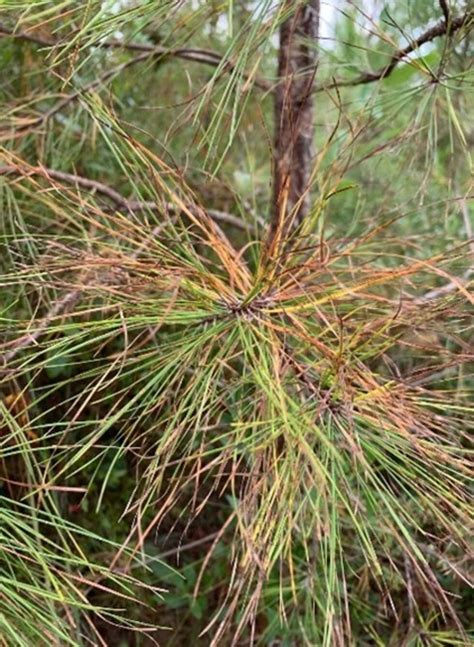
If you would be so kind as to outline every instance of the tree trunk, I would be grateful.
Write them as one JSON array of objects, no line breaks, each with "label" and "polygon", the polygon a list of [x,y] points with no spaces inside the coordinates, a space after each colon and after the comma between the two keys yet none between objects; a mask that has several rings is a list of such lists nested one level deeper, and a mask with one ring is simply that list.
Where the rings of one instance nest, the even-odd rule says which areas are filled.
[{"label": "tree trunk", "polygon": [[[273,210],[270,235],[271,241],[284,235],[299,225],[307,214],[310,206],[308,181],[310,175],[314,136],[312,92],[317,64],[317,42],[319,34],[320,0],[308,0],[300,3],[295,12],[284,21],[280,29],[280,40],[278,66],[279,83],[275,93],[275,124]],[[293,5],[293,0],[284,0],[284,11],[290,10]]]}]

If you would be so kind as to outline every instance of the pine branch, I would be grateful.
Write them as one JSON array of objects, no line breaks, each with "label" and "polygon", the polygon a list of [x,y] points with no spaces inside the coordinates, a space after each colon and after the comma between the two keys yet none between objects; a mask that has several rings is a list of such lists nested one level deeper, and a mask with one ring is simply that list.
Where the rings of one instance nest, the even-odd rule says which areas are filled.
[{"label": "pine branch", "polygon": [[[67,95],[41,115],[20,125],[16,130],[20,132],[43,126],[54,116],[86,92],[93,90],[109,79],[119,74],[128,68],[147,60],[151,57],[174,57],[202,63],[216,67],[223,65],[223,71],[229,73],[235,68],[229,60],[223,64],[223,57],[219,54],[210,50],[195,48],[170,48],[133,42],[129,43],[114,40],[96,43],[95,47],[125,49],[142,52],[141,54],[110,69],[86,86]],[[311,79],[311,91],[316,93],[341,87],[350,87],[370,83],[387,78],[404,58],[424,44],[444,35],[452,35],[464,26],[469,27],[474,19],[474,11],[471,11],[449,20],[445,18],[426,31],[404,48],[397,50],[391,57],[387,65],[374,72],[366,71],[351,79],[337,79],[319,86],[314,86],[314,79]],[[0,22],[0,37],[5,36],[34,43],[48,47],[61,47],[61,43],[23,32],[17,32]],[[261,90],[274,93],[276,97],[275,102],[281,102],[286,92],[284,86],[285,80],[272,84],[262,79],[252,78],[253,84]],[[282,184],[281,178],[275,178],[275,194],[280,192]],[[307,107],[311,101],[309,96],[302,102]],[[282,25],[282,30],[289,38],[290,32],[284,30]],[[283,58],[280,62],[281,67],[286,66]],[[303,77],[307,79],[307,71],[303,71]],[[304,213],[304,199],[301,207]],[[284,146],[284,138],[282,138],[282,150]],[[312,0],[316,5],[319,0]]]},{"label": "pine branch", "polygon": [[[111,187],[98,181],[85,177],[41,166],[35,167],[30,167],[25,171],[13,165],[0,166],[0,176],[14,175],[19,176],[35,175],[48,179],[48,178],[76,186],[100,195],[111,201],[117,210],[129,213],[150,212],[161,212],[166,211],[169,215],[177,214],[177,207],[171,203],[160,204],[154,201],[141,201],[127,198]],[[215,221],[226,224],[245,231],[256,232],[255,226],[230,213],[212,209],[205,212]],[[192,204],[187,206],[191,211],[195,210],[198,215],[202,211],[195,209]],[[263,227],[265,226],[264,220],[259,219],[258,224]]]},{"label": "pine branch", "polygon": [[447,0],[439,0],[439,4],[445,19],[446,23],[448,23],[450,18],[450,10],[448,5]]},{"label": "pine branch", "polygon": [[[150,44],[113,40],[95,42],[89,46],[104,49],[117,49],[142,52],[143,56],[136,57],[131,61],[124,63],[125,67],[153,57],[160,58],[175,58],[204,64],[215,68],[222,67],[224,73],[231,73],[235,68],[234,64],[215,51],[202,48],[184,47],[176,48]],[[60,49],[63,45],[63,41],[68,42],[70,38],[65,38],[61,41],[56,41],[25,32],[12,29],[0,21],[0,37],[9,37],[51,48]],[[265,91],[271,90],[271,84],[264,80],[244,75],[245,80],[252,82],[258,88]]]},{"label": "pine branch", "polygon": [[458,31],[463,27],[470,27],[474,19],[474,11],[472,10],[450,20],[444,18],[412,41],[405,47],[398,50],[392,55],[387,65],[374,72],[366,71],[362,72],[353,79],[339,79],[315,88],[315,92],[320,92],[336,88],[345,87],[349,87],[366,84],[381,80],[390,76],[398,64],[411,53],[418,49],[424,44],[432,41],[440,36],[451,35]]},{"label": "pine branch", "polygon": [[[329,83],[314,87],[313,92],[320,92],[340,87],[348,87],[370,83],[387,78],[404,58],[424,44],[444,35],[452,35],[464,27],[469,27],[474,19],[474,9],[452,19],[446,5],[445,0],[440,0],[440,5],[443,12],[444,18],[415,39],[407,46],[396,51],[391,57],[387,65],[374,72],[364,70],[352,79],[336,79]],[[96,43],[92,46],[105,49],[123,49],[145,53],[145,57],[137,57],[121,65],[126,67],[145,60],[150,56],[179,58],[217,67],[225,62],[223,58],[218,52],[201,48],[170,48],[142,43],[109,40]],[[62,43],[32,34],[17,31],[0,22],[0,37],[8,37],[33,43],[47,47],[60,48]],[[273,84],[263,79],[254,78],[253,83],[256,87],[266,92],[276,92],[279,84]],[[235,68],[231,62],[227,61],[224,65],[225,72],[230,72]]]},{"label": "pine branch", "polygon": [[91,82],[67,95],[55,103],[52,107],[31,120],[23,120],[23,123],[15,128],[16,132],[28,131],[45,125],[48,121],[71,103],[78,99],[83,95],[99,87],[105,82],[121,73],[126,69],[143,61],[147,60],[150,56],[147,51],[125,62],[111,68]]},{"label": "pine branch", "polygon": [[55,319],[71,309],[78,303],[82,294],[82,290],[77,288],[68,292],[55,302],[45,317],[40,321],[35,329],[32,333],[28,333],[19,338],[14,339],[11,343],[12,348],[0,356],[0,370],[8,365],[18,354],[22,350],[36,344],[40,338]]},{"label": "pine branch", "polygon": [[[45,334],[51,324],[58,318],[63,316],[72,310],[81,300],[86,287],[75,287],[64,294],[54,302],[47,314],[37,324],[33,332],[24,335],[11,341],[11,342],[2,346],[11,346],[10,350],[0,356],[0,376],[2,372],[8,372],[8,364],[23,350],[33,345],[37,344],[39,339]],[[132,259],[137,259],[143,250],[143,244],[129,257]],[[156,237],[161,231],[164,225],[159,225],[152,230],[152,237]]]},{"label": "pine branch", "polygon": [[[35,167],[29,167],[27,172],[13,165],[0,166],[0,176],[21,176],[36,175],[47,179],[51,179],[73,185],[102,196],[113,203],[115,209],[129,213],[136,213],[146,211],[165,212],[175,218],[179,216],[179,210],[171,203],[160,204],[153,201],[141,201],[128,199],[110,186],[92,179],[41,166]],[[54,320],[68,312],[81,300],[85,288],[79,287],[67,292],[56,301],[43,319],[39,321],[34,331],[14,340],[8,344],[12,347],[0,357],[0,368],[5,367],[23,350],[37,343],[39,339],[47,330]],[[228,213],[216,210],[207,210],[206,213],[216,222],[227,224],[239,229],[247,231],[256,231],[256,227],[246,223],[236,216]],[[158,225],[152,232],[153,237],[157,236],[163,229],[163,225]],[[195,211],[198,216],[203,211],[191,205],[187,205],[190,211]],[[131,257],[135,258],[143,251],[141,246]],[[264,222],[260,220],[259,225],[264,226]]]}]

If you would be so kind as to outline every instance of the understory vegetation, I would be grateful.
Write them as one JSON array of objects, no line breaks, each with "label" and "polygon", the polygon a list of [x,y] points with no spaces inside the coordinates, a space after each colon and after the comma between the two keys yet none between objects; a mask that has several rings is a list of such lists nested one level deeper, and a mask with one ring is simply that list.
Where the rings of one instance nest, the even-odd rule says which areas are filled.
[{"label": "understory vegetation", "polygon": [[342,646],[448,646],[472,644],[474,622],[472,584],[473,275],[472,186],[474,11],[462,0],[319,1],[231,0],[0,0],[0,645],[7,647],[195,645]]}]

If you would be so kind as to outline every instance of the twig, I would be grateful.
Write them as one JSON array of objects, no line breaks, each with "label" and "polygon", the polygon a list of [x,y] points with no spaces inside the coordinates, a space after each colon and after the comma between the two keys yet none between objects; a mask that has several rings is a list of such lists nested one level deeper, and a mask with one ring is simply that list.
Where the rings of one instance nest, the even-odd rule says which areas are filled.
[{"label": "twig", "polygon": [[[288,214],[292,214],[295,225],[302,220],[309,204],[307,185],[310,151],[312,114],[311,93],[324,91],[335,88],[365,84],[387,78],[404,58],[423,45],[442,35],[451,35],[463,27],[469,25],[474,18],[474,11],[468,11],[464,14],[448,20],[441,20],[407,45],[393,53],[387,65],[374,72],[366,71],[351,79],[337,79],[319,86],[314,86],[314,75],[317,59],[306,43],[312,38],[316,45],[318,34],[318,0],[312,0],[302,4],[296,12],[282,24],[280,35],[279,64],[279,80],[275,87],[275,119],[276,127],[273,213],[271,235],[271,240],[276,238],[279,230],[283,230]],[[305,37],[306,41],[301,42],[301,36]]]},{"label": "twig", "polygon": [[[199,48],[182,47],[178,48],[115,40],[94,42],[89,46],[105,49],[118,49],[143,52],[144,56],[138,57],[127,63],[127,67],[131,64],[149,58],[150,56],[164,58],[168,57],[181,59],[204,64],[217,68],[221,66],[226,73],[232,72],[236,68],[232,62],[224,59],[222,55],[215,51]],[[15,39],[29,42],[48,47],[60,49],[63,45],[63,41],[56,41],[22,31],[16,31],[0,22],[0,37],[7,36]],[[252,81],[255,86],[265,91],[271,90],[271,84],[264,80],[248,75],[243,76],[248,81]],[[65,43],[70,39],[63,38]]]},{"label": "twig", "polygon": [[76,304],[80,298],[82,293],[82,289],[74,289],[64,295],[58,300],[54,304],[48,313],[41,321],[38,326],[34,331],[12,341],[12,349],[0,356],[0,367],[6,367],[16,356],[20,351],[36,343],[55,318],[61,315]]},{"label": "twig", "polygon": [[[196,48],[169,48],[138,43],[126,43],[119,41],[103,41],[94,45],[101,48],[119,48],[142,52],[139,55],[110,69],[87,85],[65,96],[48,110],[34,119],[26,120],[15,129],[19,132],[26,131],[43,125],[64,108],[87,92],[93,90],[109,79],[119,74],[128,68],[152,57],[174,57],[203,63],[216,67],[223,66],[223,71],[230,74],[235,66],[229,61],[225,61],[218,53],[208,50]],[[309,93],[320,92],[340,87],[349,87],[374,82],[388,77],[400,61],[422,45],[442,35],[452,35],[462,27],[470,24],[474,18],[474,11],[469,11],[464,14],[449,20],[444,19],[426,31],[404,48],[397,50],[392,56],[387,65],[375,72],[366,71],[351,79],[337,79],[319,86],[314,86],[312,77],[308,86],[308,73],[304,74],[302,79],[297,82],[300,102],[304,108],[303,113],[308,112],[310,108],[310,98]],[[61,47],[61,43],[23,32],[17,32],[0,22],[0,36],[6,36],[50,47]],[[284,87],[284,79],[273,85],[264,80],[253,78],[253,84],[261,90],[275,93],[276,101],[282,103],[282,99],[287,93]],[[282,180],[277,177],[275,183],[275,192],[281,195]],[[287,151],[287,144],[283,136],[281,148]],[[307,47],[305,52],[300,51],[300,57],[308,58]],[[290,119],[302,122],[301,118],[293,114]],[[299,168],[300,164],[294,164],[293,168]],[[282,133],[284,128],[289,129],[282,123]],[[286,62],[282,59],[280,67]],[[303,130],[300,125],[296,130]],[[294,143],[291,148],[297,148]],[[303,195],[302,208],[305,199]],[[249,76],[244,78],[251,80]],[[298,97],[293,103],[297,103]],[[287,107],[286,112],[290,112]]]},{"label": "twig", "polygon": [[[364,71],[352,79],[337,79],[313,88],[313,92],[321,92],[339,87],[347,87],[370,83],[388,77],[404,58],[424,44],[444,35],[452,35],[464,26],[470,25],[474,18],[474,11],[470,10],[452,19],[443,7],[445,0],[439,0],[444,16],[442,20],[415,39],[407,46],[396,51],[392,56],[387,65],[374,72]],[[168,48],[143,43],[125,42],[112,40],[95,43],[92,45],[99,48],[120,49],[143,52],[146,56],[133,59],[123,64],[126,68],[151,56],[166,56],[188,60],[205,64],[216,67],[222,64],[226,72],[230,72],[235,68],[230,61],[223,62],[223,57],[216,52],[200,48]],[[61,42],[51,40],[24,32],[17,32],[0,22],[0,37],[5,36],[34,43],[48,47],[61,47]],[[278,83],[273,84],[263,79],[253,78],[253,85],[266,92],[277,91]],[[80,93],[74,93],[75,99]]]},{"label": "twig", "polygon": [[[85,177],[41,166],[35,167],[30,167],[25,171],[13,165],[0,166],[0,175],[11,175],[22,176],[35,175],[56,180],[77,186],[103,196],[111,201],[117,209],[130,213],[136,213],[149,211],[160,212],[165,210],[169,213],[176,213],[177,207],[171,203],[162,204],[152,201],[143,201],[128,199],[111,187],[98,181]],[[256,233],[256,225],[244,222],[241,218],[229,213],[212,209],[205,212],[215,221],[224,223],[245,231]],[[258,225],[264,227],[265,223],[262,219],[258,219]],[[194,211],[193,205],[188,205],[189,210]],[[201,209],[195,211],[201,214]]]},{"label": "twig", "polygon": [[58,101],[52,107],[31,120],[26,120],[20,125],[15,128],[17,132],[27,131],[40,126],[44,126],[50,119],[75,100],[79,99],[82,95],[95,89],[108,80],[119,74],[129,67],[134,65],[149,58],[150,54],[147,51],[133,58],[110,69],[91,82],[80,88],[68,94]]},{"label": "twig", "polygon": [[[434,289],[426,293],[413,301],[416,303],[422,303],[437,299],[450,293],[460,289],[460,283],[468,283],[471,277],[474,273],[474,267],[470,266],[464,273],[461,279],[456,279],[445,285]],[[474,240],[472,228],[469,217],[466,200],[465,198],[460,201],[460,207],[464,225],[471,258],[474,259]]]},{"label": "twig", "polygon": [[[21,123],[14,128],[15,133],[21,133],[41,126],[45,126],[50,119],[70,104],[89,92],[99,87],[107,81],[120,74],[128,68],[150,59],[150,57],[156,56],[163,57],[169,54],[169,51],[160,47],[154,47],[149,49],[147,48],[140,54],[122,63],[107,70],[102,74],[86,85],[71,92],[58,101],[50,108],[36,117],[29,119],[23,119]],[[231,63],[226,63],[223,71],[228,72],[234,68]],[[188,50],[173,50],[176,52],[188,52]],[[269,85],[264,87],[260,84],[261,89],[269,89]],[[110,42],[109,47],[115,46],[114,42]],[[251,77],[244,76],[248,81]],[[137,45],[136,49],[142,49]]]},{"label": "twig", "polygon": [[467,283],[474,270],[470,267],[464,274],[461,280],[453,281],[438,288],[436,288],[426,293],[422,296],[418,298],[414,299],[414,303],[419,304],[434,300],[456,291],[460,289],[459,287],[460,283],[465,282]]},{"label": "twig", "polygon": [[463,27],[470,25],[474,18],[474,9],[461,15],[449,20],[444,18],[415,39],[410,42],[407,46],[396,51],[391,57],[387,65],[374,72],[366,71],[361,73],[353,79],[337,79],[327,84],[324,84],[315,88],[315,92],[320,92],[332,89],[338,87],[349,87],[374,82],[388,77],[394,70],[397,65],[407,56],[414,51],[420,48],[424,44],[430,42],[436,38],[445,35],[452,35]]},{"label": "twig", "polygon": [[444,16],[445,20],[447,24],[450,18],[450,10],[446,0],[439,0],[439,4]]},{"label": "twig", "polygon": [[[11,343],[13,349],[0,356],[0,367],[6,367],[10,361],[12,361],[21,350],[37,343],[38,339],[45,333],[51,323],[55,318],[63,315],[77,304],[82,297],[83,292],[83,288],[75,288],[68,292],[55,302],[50,310],[47,314],[39,323],[34,332],[13,340]],[[144,248],[142,244],[131,256],[132,259],[136,259]],[[152,237],[157,235],[164,226],[159,224],[152,232]]]},{"label": "twig", "polygon": [[168,550],[159,554],[155,559],[161,560],[170,557],[177,555],[178,557],[181,552],[188,551],[214,540],[221,535],[221,531],[216,531],[204,537],[187,543]]},{"label": "twig", "polygon": [[[26,173],[16,166],[0,166],[0,175],[18,175],[23,176],[32,174],[65,182],[96,192],[110,199],[117,208],[129,212],[150,211],[160,211],[164,209],[177,217],[178,211],[175,205],[168,203],[163,206],[155,202],[130,200],[126,198],[114,189],[95,180],[45,167],[31,167]],[[22,350],[37,343],[38,339],[44,334],[54,319],[64,314],[78,303],[83,293],[83,288],[75,288],[58,299],[47,314],[38,324],[34,331],[14,340],[9,344],[13,347],[0,357],[0,367],[6,367],[18,354]],[[248,225],[236,216],[228,213],[209,209],[206,213],[213,219],[247,231],[256,230],[254,225]],[[152,236],[159,234],[164,225],[159,225],[152,231]],[[142,250],[142,245],[131,257],[136,258]],[[193,205],[187,205],[190,210],[194,210]]]}]

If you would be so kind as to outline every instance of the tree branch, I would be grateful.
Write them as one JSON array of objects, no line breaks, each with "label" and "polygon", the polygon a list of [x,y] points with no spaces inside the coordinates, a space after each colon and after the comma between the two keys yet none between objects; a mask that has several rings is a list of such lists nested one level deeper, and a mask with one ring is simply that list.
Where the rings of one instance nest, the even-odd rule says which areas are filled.
[{"label": "tree branch", "polygon": [[[217,52],[201,48],[172,48],[144,43],[126,42],[114,40],[96,42],[91,46],[103,49],[118,49],[142,52],[143,56],[135,57],[132,62],[124,63],[125,67],[149,58],[150,56],[162,58],[176,58],[204,64],[215,68],[222,66],[224,72],[230,73],[236,68],[232,62],[224,59],[222,55]],[[62,42],[52,40],[22,31],[16,31],[0,22],[0,37],[5,36],[51,48],[62,48]],[[270,90],[272,86],[265,80],[244,75],[245,80],[253,82],[256,87],[266,91]]]},{"label": "tree branch", "polygon": [[413,302],[417,304],[420,304],[435,300],[457,291],[463,288],[465,283],[467,288],[470,278],[474,272],[472,269],[468,269],[464,274],[461,279],[454,280],[447,284],[429,291],[420,297],[416,298]]},{"label": "tree branch", "polygon": [[[50,178],[58,181],[77,186],[107,198],[118,210],[130,213],[136,213],[148,211],[157,212],[167,211],[172,214],[177,214],[177,207],[171,203],[160,204],[154,201],[141,201],[127,198],[111,187],[98,181],[85,177],[41,166],[35,167],[30,167],[25,171],[13,165],[0,166],[0,176],[14,175],[19,176],[37,175],[46,179]],[[212,209],[205,212],[215,221],[226,224],[245,231],[256,232],[255,226],[230,213]],[[263,220],[258,219],[258,224],[262,227],[266,225]],[[188,205],[189,210],[194,211],[193,205]],[[196,209],[196,214],[202,211]]]},{"label": "tree branch", "polygon": [[[162,212],[164,210],[177,217],[180,211],[171,203],[160,204],[153,201],[141,201],[128,199],[111,187],[95,180],[81,176],[40,166],[29,168],[25,171],[13,165],[0,166],[0,177],[11,175],[23,177],[30,175],[35,175],[48,179],[58,180],[101,195],[109,200],[117,210],[133,213],[144,211]],[[0,367],[6,367],[18,354],[22,350],[36,344],[39,338],[43,335],[54,320],[67,312],[79,302],[83,293],[83,288],[75,288],[66,293],[55,302],[47,314],[37,325],[34,331],[10,342],[11,349],[0,356]],[[229,213],[216,210],[205,210],[211,219],[217,222],[226,224],[245,231],[256,231],[256,226],[243,222],[240,218]],[[158,235],[164,226],[159,224],[152,232],[153,237]],[[189,211],[195,211],[198,216],[203,211],[188,204]],[[142,246],[131,256],[135,259],[142,250]],[[265,226],[263,221],[259,220],[258,225]]]},{"label": "tree branch", "polygon": [[[148,59],[152,56],[161,57],[169,56],[198,62],[217,67],[223,64],[224,59],[221,55],[210,50],[195,48],[170,48],[133,42],[127,43],[112,40],[96,43],[95,47],[125,49],[142,52],[139,55],[112,68],[84,87],[65,96],[44,113],[37,117],[23,122],[16,130],[23,131],[43,125],[51,118],[72,102],[79,98],[83,93],[94,89],[126,69]],[[474,11],[473,10],[449,20],[445,18],[426,31],[404,48],[397,50],[392,56],[387,65],[374,72],[366,71],[351,79],[337,79],[319,86],[314,86],[313,78],[310,78],[310,92],[320,92],[340,87],[349,87],[374,82],[388,77],[403,59],[422,45],[444,35],[451,35],[474,20]],[[305,97],[301,90],[308,81],[308,70],[317,63],[303,42],[296,46],[294,54],[301,56],[302,69],[295,86],[300,88],[301,116],[311,113],[311,101],[309,95]],[[283,98],[287,102],[288,93],[284,86],[285,79],[273,85],[262,79],[252,79],[255,86],[267,92],[275,92],[275,111],[283,111],[287,114],[280,122],[280,131],[285,130],[292,112],[288,103],[283,109]],[[17,32],[0,22],[0,37],[5,36],[34,43],[48,47],[61,47],[61,43],[23,32]],[[290,26],[291,18],[281,28],[281,37],[287,39],[292,38],[292,32],[303,37],[311,37],[309,31],[305,36],[305,27]],[[276,210],[275,205],[287,175],[282,168],[275,172],[274,193],[274,214]],[[290,63],[289,51],[283,47],[280,52],[279,71],[280,77]],[[276,143],[277,157],[284,148],[287,142],[283,136]],[[228,60],[223,66],[223,72],[230,73],[235,67]],[[307,206],[304,197],[298,209],[302,216]],[[305,11],[312,5],[319,7],[319,0],[311,0]],[[300,141],[295,132],[295,141],[290,148],[297,148]],[[304,70],[304,58],[308,61],[309,69]],[[295,195],[289,201],[290,208],[295,200]],[[297,63],[297,58],[292,57],[293,64]],[[313,38],[317,31],[313,26]],[[298,17],[299,8],[294,17]],[[297,104],[296,98],[292,103]]]},{"label": "tree branch", "polygon": [[12,348],[0,356],[0,369],[7,366],[16,356],[20,351],[33,345],[37,344],[38,340],[43,334],[55,318],[63,314],[71,308],[75,306],[80,299],[82,294],[82,290],[78,288],[68,292],[55,302],[47,314],[38,324],[34,331],[12,341],[11,344]]},{"label": "tree branch", "polygon": [[126,69],[149,58],[149,53],[145,52],[135,57],[108,70],[97,78],[80,89],[75,90],[58,101],[49,109],[42,113],[37,117],[30,120],[23,120],[22,124],[15,129],[18,131],[23,131],[32,129],[45,124],[54,116],[64,108],[77,99],[83,94],[96,88],[106,81],[121,73]]},{"label": "tree branch", "polygon": [[[340,87],[349,87],[374,82],[388,77],[404,58],[424,44],[444,35],[451,35],[465,26],[469,26],[474,19],[474,10],[470,10],[461,15],[451,19],[445,0],[439,0],[444,18],[426,31],[404,48],[397,50],[391,57],[387,65],[374,72],[364,71],[352,79],[338,79],[312,88],[316,93]],[[169,48],[141,43],[111,40],[95,43],[95,47],[106,49],[124,49],[132,51],[138,51],[149,55],[174,57],[205,64],[216,67],[222,64],[224,59],[219,53],[201,48]],[[0,22],[0,37],[7,36],[16,39],[30,42],[47,47],[61,47],[61,42],[51,40],[24,32],[17,32]],[[263,79],[253,79],[254,85],[260,89],[267,92],[277,91],[278,84],[273,84]],[[146,59],[148,56],[134,58],[131,62],[122,64],[126,67]],[[231,62],[227,61],[224,66],[226,72],[230,72],[235,68]]]},{"label": "tree branch", "polygon": [[345,79],[335,80],[330,83],[319,86],[315,88],[315,92],[320,92],[339,87],[349,87],[374,82],[386,78],[393,72],[395,68],[404,58],[424,44],[430,42],[436,38],[445,35],[452,35],[463,27],[468,26],[474,21],[474,11],[472,10],[461,15],[449,20],[444,18],[415,39],[407,46],[396,51],[391,57],[387,65],[374,72],[366,71],[361,73],[356,77],[352,79]]},{"label": "tree branch", "polygon": [[448,5],[447,0],[439,0],[439,4],[445,19],[445,20],[447,24],[450,18],[450,10]]}]

